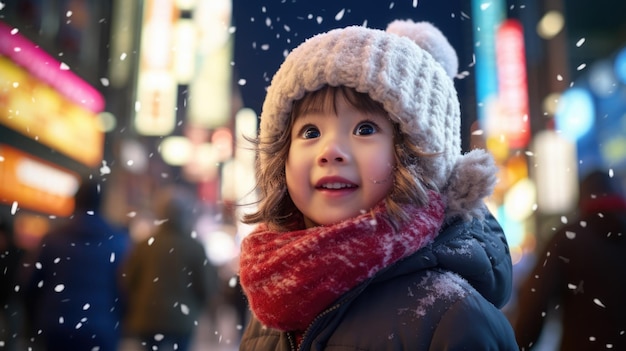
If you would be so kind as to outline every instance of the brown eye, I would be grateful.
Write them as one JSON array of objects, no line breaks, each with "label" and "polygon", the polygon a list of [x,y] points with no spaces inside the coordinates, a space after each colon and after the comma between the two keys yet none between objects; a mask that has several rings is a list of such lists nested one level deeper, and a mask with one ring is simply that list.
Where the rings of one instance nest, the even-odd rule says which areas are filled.
[{"label": "brown eye", "polygon": [[356,135],[370,135],[375,133],[379,130],[376,124],[368,121],[369,122],[363,122],[358,124],[354,131],[355,136]]},{"label": "brown eye", "polygon": [[319,137],[321,134],[318,128],[314,126],[308,125],[304,127],[303,127],[300,133],[301,137],[305,139],[311,139]]}]

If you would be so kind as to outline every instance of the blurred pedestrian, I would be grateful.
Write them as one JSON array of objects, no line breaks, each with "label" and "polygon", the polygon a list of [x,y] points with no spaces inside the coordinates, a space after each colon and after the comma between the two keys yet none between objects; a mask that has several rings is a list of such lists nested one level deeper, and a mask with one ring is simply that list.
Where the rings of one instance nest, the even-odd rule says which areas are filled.
[{"label": "blurred pedestrian", "polygon": [[24,254],[24,251],[15,244],[14,236],[13,223],[4,218],[0,218],[0,350],[12,351],[16,349],[22,324],[21,305],[18,293],[19,288],[18,273],[18,268]]},{"label": "blurred pedestrian", "polygon": [[157,350],[162,351],[175,350],[184,351],[189,350],[200,315],[205,311],[208,301],[217,291],[217,274],[207,257],[204,246],[196,238],[192,237],[195,214],[195,200],[192,194],[179,186],[170,186],[160,190],[155,197],[154,208],[156,219],[156,228],[154,233],[136,244],[124,264],[121,279],[127,298],[128,310],[123,322],[125,338],[137,341],[143,350]]},{"label": "blurred pedestrian", "polygon": [[82,351],[115,351],[118,345],[122,312],[119,287],[116,279],[120,263],[129,248],[130,240],[127,234],[109,223],[100,213],[102,198],[102,184],[94,180],[85,180],[81,184],[75,196],[75,210],[73,215],[64,223],[44,236],[38,249],[24,288],[25,303],[30,318],[31,334],[37,346],[41,346],[47,351],[65,351],[69,350]]},{"label": "blurred pedestrian", "polygon": [[514,327],[518,344],[522,350],[530,350],[536,344],[549,318],[558,318],[562,328],[560,350],[626,350],[626,286],[622,283],[626,277],[626,202],[619,184],[605,172],[593,171],[581,182],[577,217],[555,232],[539,255],[536,264],[521,286],[517,303]]}]

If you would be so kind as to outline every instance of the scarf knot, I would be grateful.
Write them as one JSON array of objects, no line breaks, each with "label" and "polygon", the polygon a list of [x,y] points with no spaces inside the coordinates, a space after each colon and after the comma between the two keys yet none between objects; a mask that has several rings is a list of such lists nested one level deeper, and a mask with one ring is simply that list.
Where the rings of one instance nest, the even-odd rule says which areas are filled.
[{"label": "scarf knot", "polygon": [[397,231],[393,229],[383,203],[366,213],[336,224],[286,232],[271,231],[263,223],[242,241],[240,260],[240,277],[242,286],[248,298],[252,312],[265,326],[286,331],[303,331],[315,317],[339,297],[384,268],[412,254],[432,241],[436,236],[444,218],[445,204],[438,192],[429,192],[429,203],[423,207],[403,205],[411,217],[409,221],[402,223]]}]

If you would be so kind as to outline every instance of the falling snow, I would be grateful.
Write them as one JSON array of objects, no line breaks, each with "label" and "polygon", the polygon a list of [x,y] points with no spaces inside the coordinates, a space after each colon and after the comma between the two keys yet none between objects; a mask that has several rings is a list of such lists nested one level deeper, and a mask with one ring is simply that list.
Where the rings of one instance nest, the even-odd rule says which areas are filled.
[{"label": "falling snow", "polygon": [[[283,23],[279,18],[261,15],[256,20],[262,27],[263,23],[268,30],[275,30],[276,38],[288,44],[296,43],[302,37],[297,37],[299,29],[297,25]],[[448,297],[463,293],[459,284],[446,282],[443,278],[437,282],[437,289],[429,290],[430,296],[419,301],[421,305],[410,311],[418,316],[425,314],[425,309],[432,305],[437,298]],[[272,43],[254,42],[252,47],[267,54],[278,53],[285,57],[291,49]],[[309,27],[313,22],[319,25],[332,23],[331,18],[333,12],[324,14],[324,17],[315,13],[307,15]],[[334,21],[351,20],[350,8],[342,8],[334,14]],[[106,160],[102,160],[102,164],[99,169],[100,176],[109,175],[112,171]],[[17,201],[12,201],[10,208],[10,214],[15,215],[22,209]],[[578,48],[589,46],[592,42],[587,43],[587,38],[582,37],[577,40],[575,44]],[[238,78],[237,83],[238,87],[245,87],[255,79]],[[108,87],[113,83],[106,77],[102,77],[98,80],[103,87]],[[134,52],[124,53],[119,54],[119,60],[124,61],[134,56]],[[186,304],[179,304],[180,312],[187,315],[191,312]],[[482,11],[488,11],[492,4],[487,1],[479,5]],[[576,239],[576,232],[566,230],[565,234],[568,239],[572,240]],[[65,291],[65,284],[54,285],[54,291],[58,293]],[[71,10],[67,11],[65,20],[69,22],[76,19]],[[228,282],[228,286],[234,289],[237,285],[237,279],[233,276]],[[462,71],[457,75],[457,79],[462,79],[470,75],[470,71]],[[111,264],[119,259],[113,251],[108,258]],[[594,298],[592,303],[603,308],[607,308],[598,298]],[[67,71],[71,68],[61,61],[58,68],[63,71]],[[587,63],[582,63],[576,67],[577,72],[587,69]],[[269,83],[271,77],[271,72],[263,72],[264,80]],[[459,20],[470,19],[470,15],[461,11]],[[76,330],[82,328],[88,320],[83,320],[75,325]],[[401,3],[389,2],[388,8],[400,7]],[[574,284],[568,284],[568,289],[577,290],[582,287]],[[134,107],[135,111],[141,111],[141,103],[136,101]],[[153,339],[160,341],[165,337],[161,334],[155,334]],[[133,211],[127,213],[127,218],[135,218],[137,213]],[[419,0],[412,0],[411,4],[413,8],[418,8]],[[272,14],[266,7],[262,7],[260,11],[264,14]],[[561,82],[566,79],[560,74],[556,74],[556,80]],[[473,135],[483,135],[485,131],[481,129],[474,132]],[[88,310],[93,307],[87,303],[82,306],[83,310]],[[129,167],[134,165],[135,161],[127,159],[126,163]],[[609,176],[613,178],[615,174],[614,169],[608,169]],[[561,223],[567,224],[568,220],[566,216],[561,216]],[[587,222],[580,220],[579,225],[583,228],[587,227]],[[230,27],[227,31],[231,34],[236,32],[236,27]],[[41,262],[35,262],[35,269],[42,269]],[[155,237],[150,237],[147,245],[153,245]],[[171,175],[161,172],[161,176],[164,180]],[[166,220],[154,221],[154,225],[160,225]],[[530,151],[526,151],[526,156],[531,157],[535,155]],[[62,316],[57,319],[61,325],[65,320]],[[375,219],[371,219],[369,225],[377,225]],[[61,258],[56,258],[53,263],[57,264],[61,262]],[[538,206],[536,203],[532,205],[533,211],[537,210]],[[19,29],[13,29],[10,34],[17,34]],[[589,341],[597,341],[595,336],[590,336]],[[14,52],[20,52],[22,48],[14,47]],[[475,63],[475,57],[468,66],[472,67]],[[0,1],[0,11],[6,6]],[[605,348],[609,349],[614,346],[606,343]],[[45,284],[41,280],[37,285],[41,287]],[[237,330],[242,330],[243,326],[237,324]],[[20,87],[18,83],[14,83],[14,88]],[[394,335],[390,334],[388,339],[393,339]],[[19,291],[19,286],[15,285],[15,290]],[[5,343],[0,340],[0,347]],[[100,350],[96,346],[93,351]],[[93,216],[93,211],[87,213]],[[366,19],[363,24],[368,24]],[[68,324],[73,322],[68,319]],[[450,14],[454,18],[456,14]],[[570,86],[575,85],[571,81]],[[255,22],[255,18],[250,21]],[[582,159],[578,162],[582,164]],[[480,42],[475,43],[479,46]]]},{"label": "falling snow", "polygon": [[335,15],[335,19],[336,21],[340,21],[344,16],[345,12],[345,8],[344,8]]},{"label": "falling snow", "polygon": [[99,170],[100,171],[100,175],[106,175],[111,173],[111,169],[110,168],[107,164],[107,162],[106,160],[102,160],[102,165]]},{"label": "falling snow", "polygon": [[189,313],[190,311],[188,306],[184,304],[181,304],[180,307],[181,312],[185,315],[189,315]]}]

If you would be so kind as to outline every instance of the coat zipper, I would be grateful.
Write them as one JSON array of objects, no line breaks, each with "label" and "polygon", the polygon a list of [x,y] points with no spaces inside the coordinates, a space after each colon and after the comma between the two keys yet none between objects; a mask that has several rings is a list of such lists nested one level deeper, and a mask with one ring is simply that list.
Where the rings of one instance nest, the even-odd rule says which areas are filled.
[{"label": "coat zipper", "polygon": [[347,301],[354,299],[357,296],[368,286],[373,279],[371,278],[364,282],[353,291],[346,296],[337,303],[323,311],[314,318],[310,323],[303,334],[301,345],[297,345],[294,334],[291,332],[287,332],[287,337],[289,341],[291,351],[305,351],[301,348],[305,342],[306,338],[314,324],[327,314],[337,309]]},{"label": "coat zipper", "polygon": [[289,344],[289,347],[291,351],[297,351],[296,340],[295,342],[295,337],[292,332],[288,332],[286,333]]},{"label": "coat zipper", "polygon": [[342,303],[338,303],[323,311],[314,318],[304,332],[302,337],[302,341],[300,345],[296,345],[295,337],[292,332],[287,333],[287,336],[290,343],[291,351],[297,351],[302,350],[302,347],[313,325],[323,317],[329,313],[339,308]]}]

